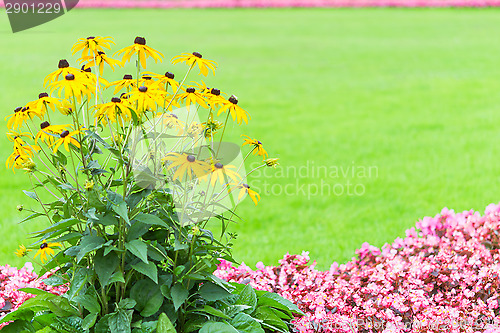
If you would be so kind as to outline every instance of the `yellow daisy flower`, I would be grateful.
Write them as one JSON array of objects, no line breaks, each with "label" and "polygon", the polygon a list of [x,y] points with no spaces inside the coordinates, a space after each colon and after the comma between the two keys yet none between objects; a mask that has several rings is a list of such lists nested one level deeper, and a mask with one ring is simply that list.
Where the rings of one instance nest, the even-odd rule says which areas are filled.
[{"label": "yellow daisy flower", "polygon": [[62,103],[59,99],[51,97],[49,97],[48,93],[44,92],[39,94],[39,98],[38,99],[27,104],[30,108],[34,112],[40,117],[44,117],[42,116],[50,109],[48,108],[55,110],[59,110],[63,108],[63,104]]},{"label": "yellow daisy flower", "polygon": [[99,82],[99,84],[105,88],[109,85],[109,82],[101,76],[100,75],[98,79],[94,72],[93,74],[91,68],[89,67],[86,68],[86,65],[82,65],[81,70],[82,74],[90,81],[93,87],[97,86],[97,82]]},{"label": "yellow daisy flower", "polygon": [[7,159],[6,163],[6,167],[13,170],[16,169],[23,169],[25,164],[32,160],[29,156],[23,155],[16,151],[14,151]]},{"label": "yellow daisy flower", "polygon": [[58,70],[55,71],[46,76],[44,80],[44,86],[46,86],[50,83],[53,82],[58,81],[60,77],[63,78],[67,76],[68,74],[72,74],[76,77],[82,75],[81,71],[76,68],[70,67],[68,61],[65,59],[61,59],[58,64]]},{"label": "yellow daisy flower", "polygon": [[91,56],[82,57],[79,62],[84,62],[86,63],[84,68],[89,68],[93,66],[98,66],[100,75],[102,75],[103,74],[104,64],[108,64],[113,71],[116,69],[113,67],[117,66],[121,67],[122,66],[122,62],[118,60],[108,57],[104,52],[100,51],[98,51],[97,55]]},{"label": "yellow daisy flower", "polygon": [[167,72],[163,75],[156,74],[151,72],[147,72],[144,74],[147,74],[151,76],[156,80],[154,84],[155,84],[155,88],[160,88],[164,90],[168,90],[168,86],[170,86],[173,88],[173,92],[175,93],[179,87],[179,83],[174,79],[175,75],[171,72]]},{"label": "yellow daisy flower", "polygon": [[90,98],[92,93],[91,83],[86,77],[82,76],[77,77],[73,74],[67,74],[63,80],[53,82],[48,86],[51,86],[51,93],[58,88],[58,95],[61,96],[63,91],[66,99],[70,99],[74,95],[79,103],[82,99],[82,97]]},{"label": "yellow daisy flower", "polygon": [[114,96],[109,103],[102,104],[94,106],[98,109],[94,116],[98,121],[103,123],[103,126],[107,124],[108,120],[114,123],[118,122],[123,128],[124,124],[124,121],[129,121],[131,118],[131,112],[128,106],[121,101],[123,100]]},{"label": "yellow daisy flower", "polygon": [[144,86],[149,87],[155,83],[152,76],[145,74],[139,80],[139,86]]},{"label": "yellow daisy flower", "polygon": [[126,95],[130,103],[138,102],[138,108],[139,114],[147,110],[156,111],[157,107],[157,103],[163,104],[163,97],[160,90],[153,89],[149,89],[145,86],[142,86],[137,89],[132,90],[131,92]]},{"label": "yellow daisy flower", "polygon": [[168,160],[173,162],[167,168],[169,171],[173,168],[177,168],[173,176],[174,180],[179,179],[177,180],[182,181],[185,174],[191,179],[193,178],[193,174],[196,178],[200,178],[208,173],[210,169],[210,165],[203,161],[197,160],[195,156],[187,153],[174,153],[169,154],[161,160],[166,164]]},{"label": "yellow daisy flower", "polygon": [[241,177],[238,173],[232,170],[236,167],[231,165],[224,166],[222,163],[218,162],[211,166],[211,173],[210,173],[203,177],[203,179],[210,177],[211,186],[214,186],[218,179],[221,185],[226,183],[226,177],[235,182],[238,182]]},{"label": "yellow daisy flower", "polygon": [[279,162],[279,158],[271,158],[264,160],[265,164],[269,167],[271,167],[275,168],[279,165],[278,160]]},{"label": "yellow daisy flower", "polygon": [[19,247],[20,248],[15,251],[16,256],[22,258],[20,257],[25,257],[27,254],[28,253],[32,251],[31,249],[27,249],[24,245],[20,245]]},{"label": "yellow daisy flower", "polygon": [[14,142],[17,138],[21,138],[24,137],[32,139],[32,137],[31,133],[27,132],[21,132],[13,130],[9,130],[6,134],[9,140],[9,141]]},{"label": "yellow daisy flower", "polygon": [[26,107],[19,107],[15,109],[13,114],[7,116],[4,120],[8,119],[7,123],[7,127],[11,129],[16,129],[23,125],[25,121],[30,120],[28,119],[33,119],[34,116],[37,116],[41,118],[40,115],[31,110],[29,106],[24,106]]},{"label": "yellow daisy flower", "polygon": [[81,148],[80,144],[73,136],[77,135],[80,131],[81,130],[77,130],[70,132],[68,130],[64,130],[59,136],[61,137],[56,141],[55,141],[53,150],[54,154],[56,154],[58,150],[59,147],[64,144],[65,149],[69,152],[69,145],[70,143],[78,148]]},{"label": "yellow daisy flower", "polygon": [[184,101],[186,106],[188,107],[192,104],[198,104],[204,108],[208,108],[208,107],[205,101],[205,97],[202,93],[196,92],[196,89],[192,87],[187,87],[189,88],[186,88],[185,92],[181,94],[179,94],[174,98],[178,101]]},{"label": "yellow daisy flower", "polygon": [[42,262],[43,263],[48,260],[47,259],[47,255],[54,255],[55,253],[56,252],[52,249],[55,247],[62,247],[62,244],[58,243],[50,243],[52,242],[47,243],[44,239],[41,244],[39,249],[35,255],[35,259],[39,254]]},{"label": "yellow daisy flower", "polygon": [[127,91],[131,89],[136,87],[136,80],[133,80],[133,79],[132,75],[128,74],[124,75],[124,76],[122,80],[114,81],[110,83],[105,87],[108,88],[112,86],[116,86],[114,92],[114,94],[116,94],[121,90],[125,88]]},{"label": "yellow daisy flower", "polygon": [[50,125],[50,123],[46,121],[45,121],[40,124],[40,130],[37,134],[35,138],[35,143],[38,143],[38,140],[40,140],[48,145],[52,145],[55,140],[59,138],[61,133],[68,127],[72,125]]},{"label": "yellow daisy flower", "polygon": [[178,135],[179,135],[183,132],[184,128],[184,123],[178,119],[178,116],[172,113],[158,113],[157,116],[162,117],[162,124],[166,126],[171,129],[177,128],[179,130]]},{"label": "yellow daisy flower", "polygon": [[216,62],[209,60],[203,59],[201,54],[197,52],[190,53],[184,53],[180,55],[173,58],[172,62],[174,65],[180,62],[185,62],[188,66],[194,65],[198,65],[200,70],[200,74],[207,76],[209,72],[209,68],[215,75],[215,70],[217,66]]},{"label": "yellow daisy flower", "polygon": [[256,192],[250,189],[250,186],[247,184],[241,183],[243,184],[232,184],[235,185],[230,191],[237,190],[239,190],[238,199],[238,201],[242,201],[241,200],[245,194],[248,194],[256,206],[260,200],[260,195]]},{"label": "yellow daisy flower", "polygon": [[224,100],[222,107],[218,110],[218,115],[227,111],[231,114],[232,118],[237,121],[238,124],[241,124],[243,120],[246,124],[248,124],[248,120],[250,117],[246,111],[237,105],[238,104],[238,100],[236,96],[232,95],[228,100]]},{"label": "yellow daisy flower", "polygon": [[146,45],[146,41],[144,37],[136,37],[133,45],[124,48],[116,52],[115,55],[123,53],[122,64],[130,60],[132,56],[137,54],[141,64],[142,68],[146,68],[146,60],[149,56],[155,60],[155,64],[158,61],[162,62],[163,54],[157,51]]},{"label": "yellow daisy flower", "polygon": [[242,146],[247,145],[254,146],[253,152],[254,156],[255,154],[263,157],[263,161],[268,155],[261,142],[255,139],[251,139],[250,137],[246,135],[241,135],[245,137],[246,137]]},{"label": "yellow daisy flower", "polygon": [[26,156],[33,157],[34,153],[41,149],[40,148],[40,147],[35,145],[31,145],[23,141],[21,137],[18,137],[14,139],[14,151],[16,151],[21,155]]},{"label": "yellow daisy flower", "polygon": [[72,50],[73,55],[78,52],[82,50],[82,57],[96,55],[100,51],[104,51],[105,48],[110,50],[111,44],[115,44],[111,37],[101,37],[99,36],[95,37],[91,36],[86,38],[81,38],[73,45]]}]

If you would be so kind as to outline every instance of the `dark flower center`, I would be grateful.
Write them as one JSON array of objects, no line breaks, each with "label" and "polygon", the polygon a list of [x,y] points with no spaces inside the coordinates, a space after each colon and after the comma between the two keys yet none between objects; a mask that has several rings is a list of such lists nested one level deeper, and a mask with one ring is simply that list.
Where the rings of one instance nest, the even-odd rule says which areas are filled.
[{"label": "dark flower center", "polygon": [[262,145],[261,141],[257,141],[258,145]]},{"label": "dark flower center", "polygon": [[175,114],[171,114],[171,118],[172,117],[176,119],[178,119],[178,116]]},{"label": "dark flower center", "polygon": [[41,123],[40,128],[43,129],[44,129],[50,126],[49,122],[47,121],[45,121]]},{"label": "dark flower center", "polygon": [[125,76],[124,74],[123,80],[132,80],[133,77],[131,76],[133,75],[127,74]]},{"label": "dark flower center", "polygon": [[148,88],[145,86],[141,86],[140,88],[139,86],[139,91],[144,93],[147,92]]},{"label": "dark flower center", "polygon": [[219,162],[214,165],[214,167],[218,169],[222,169],[223,168],[223,164]]},{"label": "dark flower center", "polygon": [[189,93],[194,93],[195,92],[195,88],[191,87],[190,87],[186,89],[186,92]]},{"label": "dark flower center", "polygon": [[202,58],[202,55],[201,54],[197,52],[193,52],[192,54],[196,57],[198,58]]},{"label": "dark flower center", "polygon": [[101,51],[98,51],[98,55],[104,55],[105,53]]},{"label": "dark flower center", "polygon": [[195,160],[195,157],[192,155],[188,155],[187,157],[187,161],[192,162],[196,161]]},{"label": "dark flower center", "polygon": [[66,130],[64,131],[60,134],[61,139],[62,138],[64,138],[69,135],[69,131],[68,130]]},{"label": "dark flower center", "polygon": [[111,100],[111,102],[116,103],[120,103],[121,101],[121,99],[116,97],[113,97]]},{"label": "dark flower center", "polygon": [[153,78],[150,76],[143,76],[142,79],[146,80],[150,80]]},{"label": "dark flower center", "polygon": [[58,68],[65,68],[69,67],[69,64],[67,60],[65,59],[61,59],[58,64]]},{"label": "dark flower center", "polygon": [[87,37],[87,39],[95,39],[95,37],[94,36],[91,36]]},{"label": "dark flower center", "polygon": [[40,249],[44,249],[48,247],[48,244],[47,243],[43,243],[40,245]]},{"label": "dark flower center", "polygon": [[13,111],[16,113],[22,110],[24,108],[20,107],[18,107]]},{"label": "dark flower center", "polygon": [[220,94],[220,90],[216,88],[212,88],[211,90],[211,94],[214,95],[219,96]]},{"label": "dark flower center", "polygon": [[28,107],[24,107],[20,110],[23,112],[28,110],[30,108]]},{"label": "dark flower center", "polygon": [[85,66],[87,65],[82,65],[81,69],[82,71],[90,73],[91,72],[91,68],[89,67],[86,68]]},{"label": "dark flower center", "polygon": [[74,80],[75,78],[74,74],[67,74],[65,77],[66,80]]},{"label": "dark flower center", "polygon": [[136,37],[134,41],[135,44],[144,45],[146,45],[146,41],[144,37]]},{"label": "dark flower center", "polygon": [[174,79],[175,75],[174,74],[170,72],[166,72],[165,74],[165,78],[166,77],[170,79]]},{"label": "dark flower center", "polygon": [[122,93],[120,96],[120,99],[127,99],[128,97],[126,93]]},{"label": "dark flower center", "polygon": [[39,97],[39,99],[50,96],[47,94],[49,93],[44,92],[42,93],[40,93],[38,97]]},{"label": "dark flower center", "polygon": [[228,100],[230,102],[234,104],[238,104],[238,100],[236,96],[232,95]]},{"label": "dark flower center", "polygon": [[242,184],[242,186],[248,189],[251,187],[247,184]]}]

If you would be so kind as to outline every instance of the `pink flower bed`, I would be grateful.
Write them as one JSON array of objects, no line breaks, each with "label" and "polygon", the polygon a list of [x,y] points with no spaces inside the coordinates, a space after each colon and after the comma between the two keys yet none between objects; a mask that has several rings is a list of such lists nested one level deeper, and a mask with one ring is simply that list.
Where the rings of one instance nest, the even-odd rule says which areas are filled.
[{"label": "pink flower bed", "polygon": [[[45,285],[42,280],[52,275],[52,273],[47,273],[41,277],[33,272],[33,267],[31,263],[26,263],[24,267],[19,270],[17,268],[8,266],[0,266],[0,319],[8,313],[16,309],[24,302],[28,299],[35,296],[18,290],[22,288],[35,288],[45,290],[55,294],[60,295],[68,290],[65,286],[55,287]],[[8,324],[0,324],[0,328],[1,328]]]},{"label": "pink flower bed", "polygon": [[484,216],[472,211],[458,213],[445,209],[436,217],[426,217],[416,223],[416,228],[407,229],[405,239],[398,238],[391,244],[386,244],[380,249],[365,243],[356,251],[357,257],[345,264],[334,263],[328,271],[315,270],[315,262],[311,263],[307,252],[297,255],[286,255],[276,267],[257,264],[257,269],[253,270],[244,264],[236,267],[223,260],[215,274],[226,280],[249,284],[258,289],[275,292],[295,303],[307,315],[294,321],[296,332],[444,332],[473,332],[500,333],[500,205],[489,205]]}]

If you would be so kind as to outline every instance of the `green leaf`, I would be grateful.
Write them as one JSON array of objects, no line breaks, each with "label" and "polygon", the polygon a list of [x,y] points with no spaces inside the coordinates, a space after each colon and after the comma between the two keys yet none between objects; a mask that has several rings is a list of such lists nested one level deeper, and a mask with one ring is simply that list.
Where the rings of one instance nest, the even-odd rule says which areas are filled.
[{"label": "green leaf", "polygon": [[223,288],[211,282],[205,282],[201,287],[199,291],[200,296],[207,301],[215,301],[223,299],[228,297],[232,295],[232,294]]},{"label": "green leaf", "polygon": [[188,290],[180,283],[176,283],[171,289],[171,295],[175,310],[177,311],[180,306],[184,303],[187,298],[189,294]]},{"label": "green leaf", "polygon": [[25,288],[19,288],[18,290],[23,292],[35,295],[44,295],[48,296],[55,295],[47,291],[35,288],[31,288],[27,287]]},{"label": "green leaf", "polygon": [[118,307],[122,309],[131,309],[135,307],[137,303],[134,299],[128,298],[124,299],[123,299],[119,302]]},{"label": "green leaf", "polygon": [[146,264],[148,264],[148,260],[147,256],[148,248],[144,241],[136,239],[131,241],[127,243],[125,243],[125,248],[133,254],[140,259]]},{"label": "green leaf", "polygon": [[251,309],[248,313],[252,313],[255,309],[257,305],[257,297],[255,291],[250,284],[247,284],[240,293],[237,301],[236,304],[242,304],[247,305],[251,307]]},{"label": "green leaf", "polygon": [[129,241],[134,240],[142,236],[150,230],[151,225],[142,223],[142,222],[137,221],[133,221],[133,223],[129,229],[127,233],[126,240]]},{"label": "green leaf", "polygon": [[218,322],[210,321],[203,325],[199,331],[199,333],[239,333],[233,326],[227,323],[222,322]]},{"label": "green leaf", "polygon": [[268,292],[259,298],[258,303],[259,306],[264,305],[276,308],[276,309],[283,310],[286,312],[289,311],[295,314],[300,315],[305,315],[295,304],[288,300],[282,297],[275,293]]},{"label": "green leaf", "polygon": [[22,191],[29,197],[37,201],[38,201],[38,199],[35,192],[31,192],[24,190]]},{"label": "green leaf", "polygon": [[163,303],[163,296],[158,285],[152,281],[148,279],[144,279],[136,282],[132,287],[130,291],[130,297],[137,302],[135,309],[139,311],[142,316],[146,317],[151,315],[157,312],[160,308]]},{"label": "green leaf", "polygon": [[246,313],[239,313],[231,320],[230,324],[238,330],[238,332],[243,333],[265,333],[265,332],[262,328],[260,323]]},{"label": "green leaf", "polygon": [[95,325],[96,320],[98,315],[98,313],[91,313],[85,317],[82,322],[82,326],[84,329],[88,329]]},{"label": "green leaf", "polygon": [[289,332],[288,328],[286,323],[275,314],[272,308],[265,306],[260,306],[256,309],[255,313],[255,317],[260,320],[261,320],[265,323],[273,326],[279,330],[281,332]]},{"label": "green leaf", "polygon": [[79,295],[74,298],[75,301],[80,305],[81,305],[91,313],[99,313],[101,310],[100,304],[96,298],[90,295]]},{"label": "green leaf", "polygon": [[198,311],[204,312],[211,315],[221,318],[229,320],[231,320],[231,317],[230,317],[220,310],[212,307],[208,305],[205,305],[203,309]]},{"label": "green leaf", "polygon": [[139,262],[136,264],[131,265],[133,269],[147,276],[156,283],[158,283],[158,276],[156,264],[153,262],[146,263],[142,262]]},{"label": "green leaf", "polygon": [[132,314],[133,310],[119,310],[116,312],[112,313],[108,319],[108,323],[111,333],[131,333],[131,326]]},{"label": "green leaf", "polygon": [[102,237],[98,236],[90,235],[89,235],[82,237],[81,240],[79,247],[79,252],[77,256],[76,255],[77,262],[80,262],[83,257],[88,253],[90,252],[101,248],[105,242],[105,241]]},{"label": "green leaf", "polygon": [[111,284],[111,283],[120,282],[125,283],[125,281],[122,272],[119,270],[117,270],[111,277],[108,283]]},{"label": "green leaf", "polygon": [[103,256],[103,251],[101,250],[96,253],[96,255],[94,258],[94,266],[100,282],[103,287],[109,284],[110,277],[111,277],[118,267],[119,263],[119,259],[116,253],[112,252],[105,256]]},{"label": "green leaf", "polygon": [[134,219],[141,222],[146,224],[153,225],[162,226],[166,228],[170,227],[162,220],[157,216],[149,214],[141,213],[134,217]]},{"label": "green leaf", "polygon": [[165,313],[161,313],[159,317],[156,329],[156,333],[176,333],[175,327],[174,327],[172,323],[168,317]]},{"label": "green leaf", "polygon": [[108,190],[107,191],[107,197],[110,202],[111,202],[113,211],[115,211],[118,215],[124,219],[127,224],[131,224],[130,223],[128,215],[128,207],[122,196],[112,191]]}]

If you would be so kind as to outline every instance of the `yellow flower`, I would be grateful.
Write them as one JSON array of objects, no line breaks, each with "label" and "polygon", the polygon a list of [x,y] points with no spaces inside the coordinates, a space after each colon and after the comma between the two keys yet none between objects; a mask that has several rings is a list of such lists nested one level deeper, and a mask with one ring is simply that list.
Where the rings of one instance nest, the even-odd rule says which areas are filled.
[{"label": "yellow flower", "polygon": [[28,254],[27,253],[32,251],[31,249],[27,249],[24,245],[20,245],[18,250],[15,251],[16,256],[22,258],[20,257],[24,257]]},{"label": "yellow flower", "polygon": [[142,86],[137,89],[132,90],[130,93],[126,94],[130,103],[137,102],[138,104],[138,112],[141,113],[147,110],[156,111],[157,107],[156,103],[161,104],[163,103],[163,97],[161,91],[153,89],[149,89],[147,86]]},{"label": "yellow flower", "polygon": [[66,127],[70,126],[72,125],[50,125],[50,123],[46,121],[40,124],[40,130],[37,134],[35,138],[35,143],[38,143],[38,140],[40,140],[48,145],[52,145],[55,139],[58,138],[60,134],[64,131]]},{"label": "yellow flower", "polygon": [[72,137],[80,133],[80,130],[77,130],[70,132],[68,130],[64,130],[60,135],[60,137],[54,144],[53,152],[56,154],[59,148],[63,143],[65,148],[69,153],[69,145],[70,143],[79,148],[81,147],[79,142],[74,138]]},{"label": "yellow flower", "polygon": [[58,95],[61,96],[63,91],[66,99],[68,99],[74,95],[79,103],[82,99],[82,97],[87,96],[87,98],[90,98],[92,93],[91,85],[92,85],[91,81],[85,77],[81,75],[77,77],[73,74],[67,74],[63,80],[53,82],[48,86],[52,87],[51,91],[58,89]]},{"label": "yellow flower", "polygon": [[37,116],[41,118],[39,114],[38,114],[32,110],[31,110],[29,106],[24,106],[26,107],[19,107],[15,109],[13,114],[7,116],[5,119],[6,120],[8,119],[7,123],[7,127],[10,129],[16,129],[23,125],[25,121],[30,120],[28,119],[33,119],[34,116]]},{"label": "yellow flower", "polygon": [[210,69],[214,73],[217,66],[216,62],[209,60],[203,59],[201,54],[197,52],[190,53],[184,53],[180,55],[173,58],[172,62],[174,65],[180,62],[184,62],[190,66],[198,65],[201,75],[207,76]]},{"label": "yellow flower", "polygon": [[146,45],[146,41],[144,37],[136,37],[133,45],[124,48],[115,53],[114,55],[123,53],[122,63],[124,63],[130,60],[133,55],[137,54],[141,64],[142,68],[146,68],[146,60],[149,56],[155,60],[155,64],[159,60],[161,63],[163,56],[163,54],[153,49]]},{"label": "yellow flower", "polygon": [[29,156],[23,155],[16,151],[14,151],[8,158],[6,162],[6,167],[13,170],[16,169],[22,169],[24,168],[24,164],[30,161],[31,159]]},{"label": "yellow flower", "polygon": [[139,78],[139,86],[144,86],[149,87],[155,83],[152,76],[146,74],[142,76],[140,80]]},{"label": "yellow flower", "polygon": [[250,117],[246,111],[237,105],[238,104],[238,100],[236,96],[232,95],[228,100],[224,100],[223,103],[222,107],[218,110],[218,115],[227,111],[231,114],[232,118],[237,121],[238,124],[241,124],[242,122],[243,121],[248,124],[248,120]]},{"label": "yellow flower", "polygon": [[175,80],[174,81],[175,76],[174,74],[170,72],[166,72],[165,75],[161,75],[150,72],[145,72],[145,74],[147,74],[153,77],[156,81],[154,82],[155,88],[160,88],[166,91],[167,91],[169,85],[173,88],[173,92],[175,93],[179,87],[179,83]]},{"label": "yellow flower", "polygon": [[65,59],[63,59],[59,61],[58,66],[58,70],[55,71],[46,76],[46,77],[44,81],[44,86],[46,86],[50,83],[53,82],[58,81],[60,77],[65,78],[68,74],[72,74],[76,77],[83,76],[82,72],[76,68],[70,67],[68,61]]},{"label": "yellow flower", "polygon": [[192,104],[198,104],[204,108],[208,108],[207,104],[206,104],[204,95],[198,92],[196,92],[195,88],[191,87],[188,87],[185,91],[185,93],[180,94],[175,97],[177,101],[181,100],[185,101],[185,105],[188,107]]},{"label": "yellow flower", "polygon": [[31,145],[23,141],[21,137],[18,137],[14,139],[14,151],[17,151],[20,155],[32,157],[36,151],[40,150],[40,147],[35,145]]},{"label": "yellow flower", "polygon": [[15,142],[15,139],[24,137],[32,139],[32,135],[28,132],[21,132],[13,130],[9,130],[6,134],[10,142]]},{"label": "yellow flower", "polygon": [[247,184],[241,183],[243,184],[232,184],[235,185],[230,191],[237,190],[239,190],[238,199],[238,201],[242,201],[241,200],[245,194],[248,194],[256,206],[260,200],[260,195],[256,192],[250,189],[250,186]]},{"label": "yellow flower", "polygon": [[221,95],[221,91],[219,89],[215,88],[210,88],[212,89],[207,89],[205,95],[208,100],[208,104],[213,108],[219,107],[224,105],[226,101],[224,97]]},{"label": "yellow flower", "polygon": [[115,44],[111,37],[101,37],[99,36],[95,37],[90,37],[77,39],[79,40],[73,45],[72,50],[73,55],[78,52],[82,50],[82,57],[96,55],[100,51],[104,51],[104,47],[105,48],[110,50],[111,44]]},{"label": "yellow flower", "polygon": [[40,248],[35,255],[35,259],[39,254],[42,262],[43,264],[47,259],[47,255],[54,255],[55,251],[52,249],[55,247],[62,247],[62,244],[58,243],[48,243],[44,240],[43,239],[41,246],[40,244]]},{"label": "yellow flower", "polygon": [[253,152],[254,156],[256,154],[263,157],[263,160],[269,155],[263,147],[261,142],[255,139],[251,139],[251,138],[245,135],[241,135],[247,138],[244,139],[243,147],[245,145],[255,146],[254,147]]},{"label": "yellow flower", "polygon": [[98,54],[93,56],[88,56],[80,58],[80,62],[85,62],[84,69],[89,68],[93,66],[98,66],[100,75],[102,75],[103,74],[104,64],[106,64],[110,66],[113,71],[115,70],[115,66],[120,66],[121,68],[122,64],[119,60],[113,59],[107,56],[104,52],[98,50]]},{"label": "yellow flower", "polygon": [[129,121],[131,118],[131,112],[128,106],[119,98],[113,97],[109,103],[101,104],[94,106],[99,109],[94,116],[97,120],[105,125],[108,123],[108,120],[114,123],[118,122],[123,128],[124,124],[124,121]]},{"label": "yellow flower", "polygon": [[279,165],[278,160],[279,162],[279,158],[271,158],[264,160],[265,164],[269,167],[271,167],[275,168]]},{"label": "yellow flower", "polygon": [[39,98],[38,99],[27,104],[31,110],[41,118],[48,110],[50,108],[54,110],[58,109],[59,110],[63,108],[63,104],[62,103],[59,99],[51,97],[45,92],[39,94]]},{"label": "yellow flower", "polygon": [[231,165],[224,166],[222,163],[218,162],[211,166],[211,173],[203,177],[204,180],[210,175],[210,182],[213,187],[218,179],[221,185],[226,183],[226,177],[230,178],[233,182],[238,182],[241,177],[238,173],[232,170],[236,167]]},{"label": "yellow flower", "polygon": [[174,152],[169,154],[161,160],[165,165],[168,161],[172,161],[167,169],[170,170],[173,168],[178,167],[173,176],[173,180],[179,179],[179,181],[182,181],[185,173],[191,180],[194,174],[198,178],[202,177],[208,173],[210,169],[210,165],[203,161],[197,160],[195,156],[187,153],[176,153]]},{"label": "yellow flower", "polygon": [[95,184],[93,180],[86,180],[85,185],[84,183],[84,187],[87,191],[91,191],[93,188]]},{"label": "yellow flower", "polygon": [[122,80],[114,81],[110,83],[105,87],[108,88],[114,85],[115,86],[114,94],[117,94],[121,89],[126,88],[128,92],[131,89],[136,87],[136,80],[133,80],[133,76],[129,74],[125,74]]},{"label": "yellow flower", "polygon": [[158,113],[157,116],[162,118],[161,120],[163,125],[164,125],[171,129],[176,128],[179,130],[178,135],[180,135],[183,131],[184,127],[184,123],[178,119],[178,116],[172,113]]},{"label": "yellow flower", "polygon": [[105,88],[109,85],[109,82],[101,76],[99,76],[99,79],[92,71],[90,67],[87,67],[86,69],[86,65],[82,65],[81,69],[81,73],[90,81],[92,86],[95,87],[97,84],[97,82]]}]

